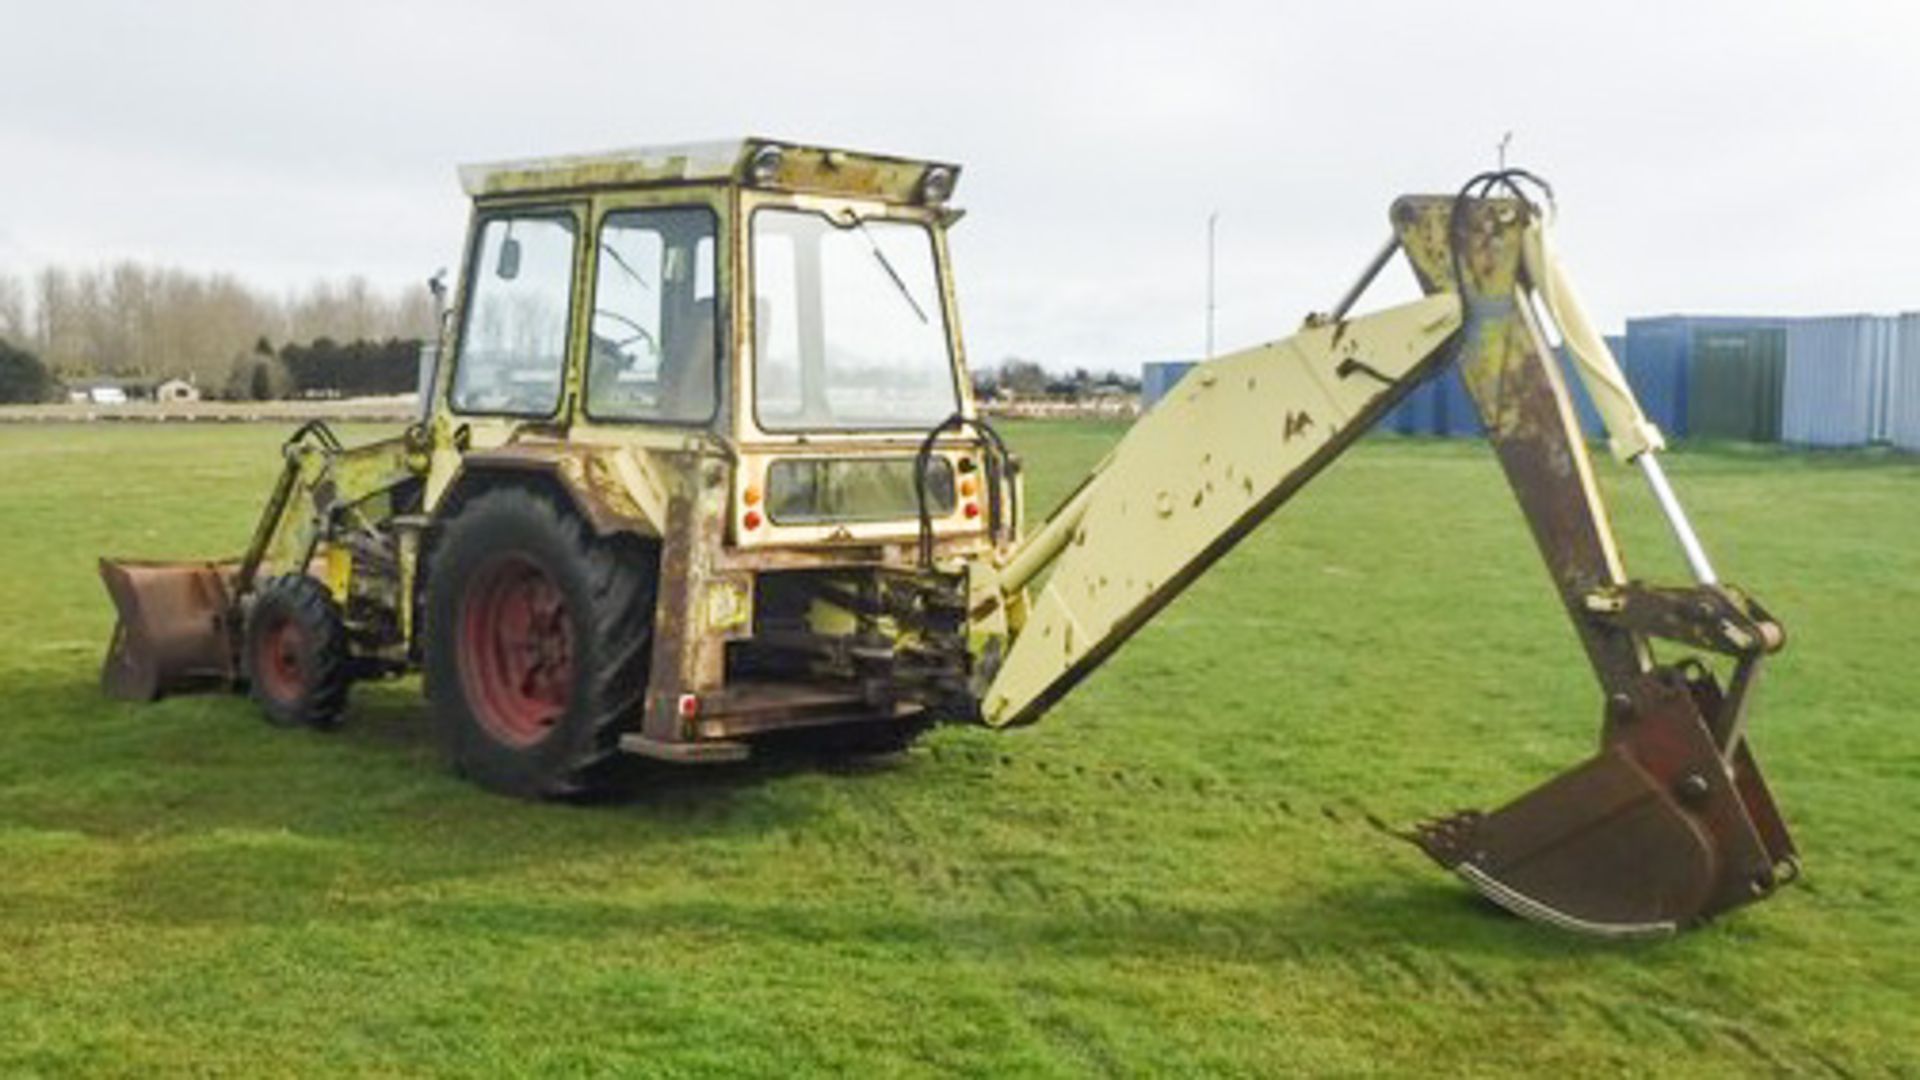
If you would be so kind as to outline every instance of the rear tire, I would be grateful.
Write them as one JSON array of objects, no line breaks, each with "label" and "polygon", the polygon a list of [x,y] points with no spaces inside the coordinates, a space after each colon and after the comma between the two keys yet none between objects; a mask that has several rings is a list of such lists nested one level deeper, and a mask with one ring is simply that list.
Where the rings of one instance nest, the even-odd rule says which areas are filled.
[{"label": "rear tire", "polygon": [[491,790],[524,798],[587,795],[608,787],[619,757],[618,736],[639,720],[648,680],[657,562],[653,549],[633,540],[596,538],[571,509],[524,487],[498,487],[473,496],[443,528],[427,581],[424,667],[435,726],[445,757],[456,772]]},{"label": "rear tire", "polygon": [[344,709],[351,680],[347,634],[337,605],[323,583],[302,574],[275,576],[259,589],[247,617],[242,659],[251,694],[269,722],[279,727],[335,728]]}]

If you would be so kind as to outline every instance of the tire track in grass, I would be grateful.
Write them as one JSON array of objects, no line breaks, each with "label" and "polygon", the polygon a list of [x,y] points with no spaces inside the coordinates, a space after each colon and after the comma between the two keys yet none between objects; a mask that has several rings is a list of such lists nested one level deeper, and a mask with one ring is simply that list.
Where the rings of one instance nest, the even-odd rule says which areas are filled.
[{"label": "tire track in grass", "polygon": [[[1335,962],[1365,981],[1384,981],[1426,992],[1442,986],[1463,1000],[1560,1023],[1577,1023],[1583,1015],[1625,1041],[1643,1040],[1649,1027],[1667,1031],[1692,1053],[1725,1052],[1763,1072],[1793,1075],[1818,1074],[1849,1080],[1857,1074],[1832,1056],[1803,1041],[1761,1031],[1747,1023],[1682,1002],[1642,995],[1625,999],[1593,990],[1551,993],[1530,977],[1516,981],[1486,974],[1456,956],[1403,945],[1367,950],[1316,948],[1283,931],[1267,928],[1255,932],[1235,918],[1209,923],[1230,938],[1233,952],[1245,955],[1283,955],[1303,963]],[[956,756],[967,764],[984,767],[987,775],[1026,770],[1058,783],[1069,781],[1127,793],[1131,797],[1232,805],[1260,818],[1310,830],[1359,831],[1398,848],[1406,842],[1403,832],[1360,802],[1347,798],[1296,806],[1293,800],[1228,787],[1206,777],[1192,777],[1184,783],[1154,775],[1142,777],[1122,767],[1070,765],[995,754]],[[1017,899],[1021,888],[1043,904],[1058,901],[1060,890],[1045,883],[1031,868],[1017,868],[1018,889],[1003,886],[1003,897]],[[1111,914],[1115,906],[1078,885],[1067,887],[1081,910]],[[1137,919],[1148,912],[1135,900],[1120,912]],[[954,756],[934,754],[936,762]]]}]

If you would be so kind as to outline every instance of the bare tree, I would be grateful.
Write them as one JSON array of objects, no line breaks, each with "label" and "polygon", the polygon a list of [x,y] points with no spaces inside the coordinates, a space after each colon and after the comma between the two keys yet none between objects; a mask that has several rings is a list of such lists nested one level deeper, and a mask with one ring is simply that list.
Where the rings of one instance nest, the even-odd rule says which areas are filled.
[{"label": "bare tree", "polygon": [[187,376],[211,388],[231,382],[235,357],[254,351],[260,340],[283,343],[328,337],[337,341],[411,339],[433,333],[433,304],[424,286],[385,292],[358,276],[340,282],[320,281],[280,298],[250,287],[231,275],[206,275],[124,261],[105,268],[75,271],[56,266],[41,269],[29,287],[0,274],[0,336],[11,336],[32,347],[52,370],[66,375],[115,374],[149,377]]},{"label": "bare tree", "polygon": [[31,340],[32,328],[28,318],[27,291],[24,282],[10,274],[0,273],[0,339],[25,347]]}]

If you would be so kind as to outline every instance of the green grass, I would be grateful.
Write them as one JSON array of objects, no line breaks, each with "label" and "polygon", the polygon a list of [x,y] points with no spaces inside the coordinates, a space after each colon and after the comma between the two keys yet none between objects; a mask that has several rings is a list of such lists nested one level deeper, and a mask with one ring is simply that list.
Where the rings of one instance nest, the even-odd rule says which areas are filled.
[{"label": "green grass", "polygon": [[[1808,860],[1803,883],[1676,941],[1640,946],[1597,945],[1492,914],[1417,853],[1368,824],[1501,801],[1590,751],[1599,715],[1594,687],[1490,457],[1482,445],[1366,443],[1202,580],[1037,727],[1009,734],[945,728],[887,767],[833,769],[793,760],[658,774],[629,801],[593,808],[511,803],[471,789],[439,770],[412,682],[357,689],[346,729],[333,735],[267,729],[243,699],[197,696],[141,707],[103,701],[93,683],[111,612],[92,570],[95,554],[214,555],[239,547],[271,477],[276,428],[0,426],[0,1073],[925,1073],[1914,1074],[1920,1071],[1920,681],[1920,468],[1910,462],[1724,450],[1672,456],[1671,469],[1726,574],[1756,589],[1790,630],[1790,648],[1762,683],[1754,738]],[[1033,505],[1050,506],[1119,433],[1113,426],[1007,425],[1030,462]],[[1627,469],[1601,466],[1622,501],[1625,547],[1642,572],[1679,579],[1679,562]]]}]

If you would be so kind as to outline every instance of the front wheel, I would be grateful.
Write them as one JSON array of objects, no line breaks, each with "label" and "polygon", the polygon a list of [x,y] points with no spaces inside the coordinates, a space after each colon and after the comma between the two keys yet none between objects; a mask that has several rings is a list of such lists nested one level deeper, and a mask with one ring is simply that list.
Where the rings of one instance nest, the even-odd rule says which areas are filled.
[{"label": "front wheel", "polygon": [[351,680],[347,636],[338,607],[324,584],[306,575],[292,574],[269,579],[258,591],[247,615],[242,658],[250,693],[269,722],[277,726],[330,728],[336,725],[344,709]]},{"label": "front wheel", "polygon": [[655,560],[651,549],[633,540],[596,538],[569,508],[526,488],[502,487],[476,495],[445,526],[429,573],[424,665],[434,718],[443,749],[455,770],[492,790],[525,797],[580,795],[605,785],[618,754],[618,736],[638,719],[645,695],[654,606]]}]

